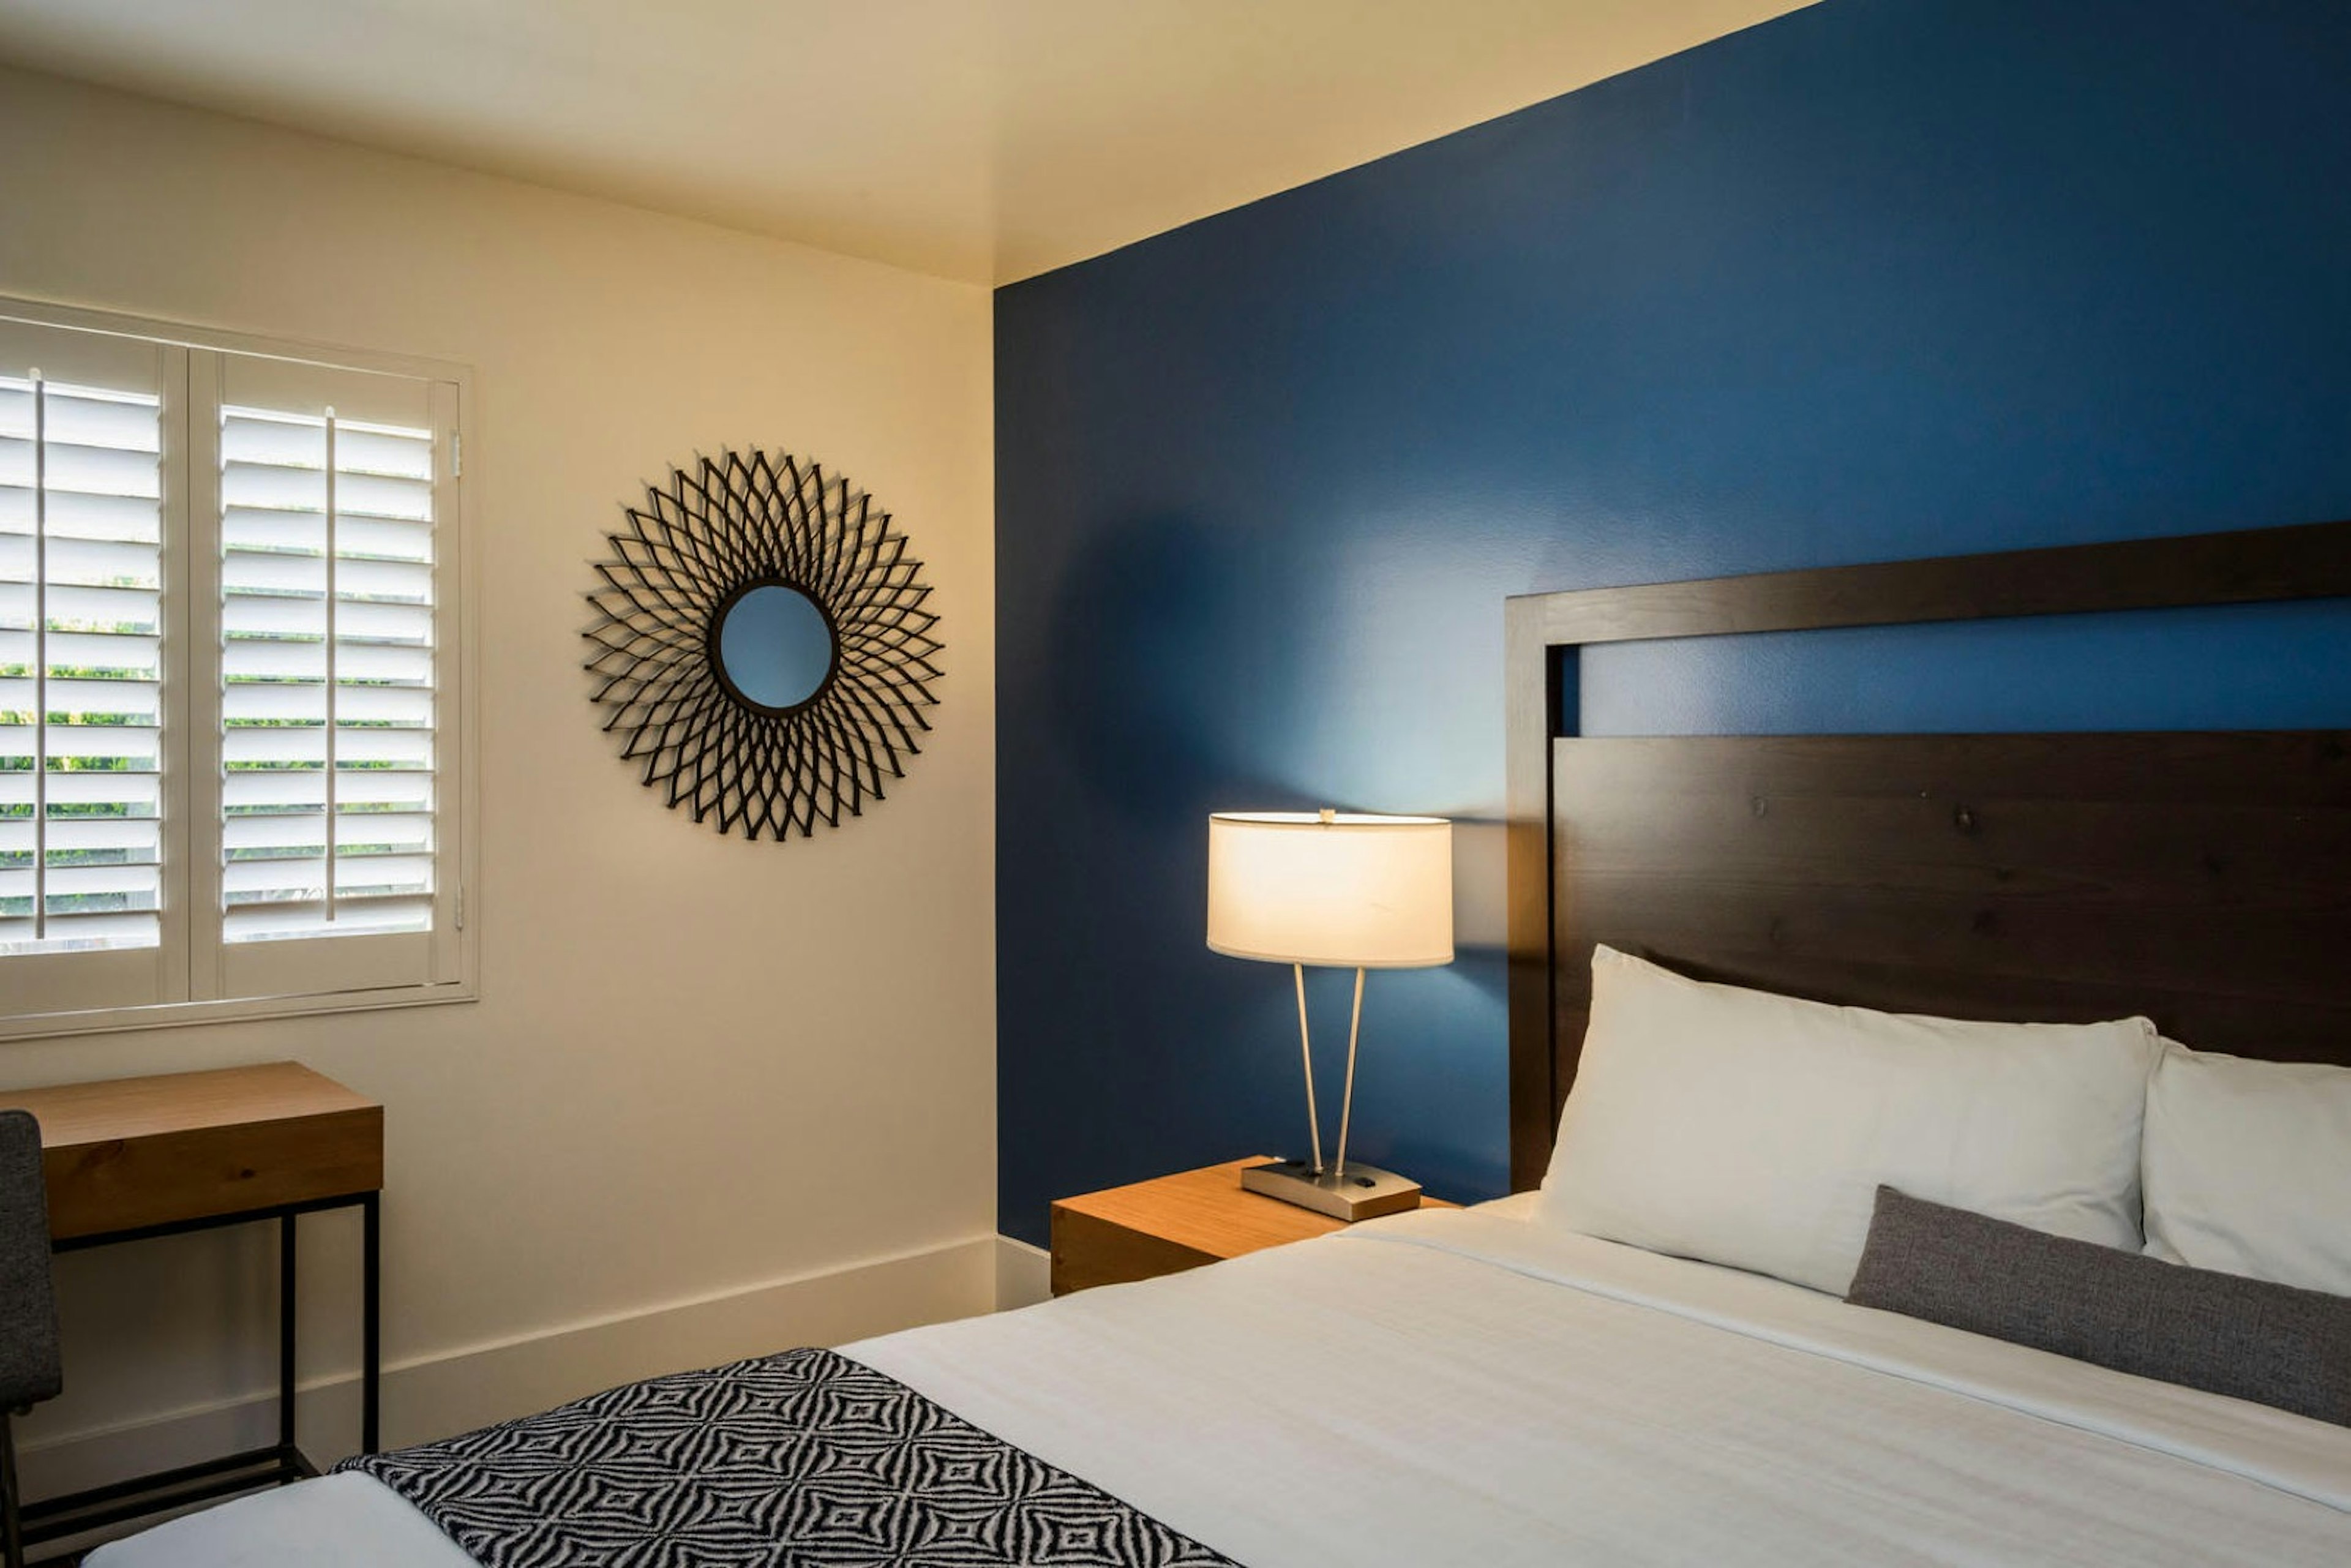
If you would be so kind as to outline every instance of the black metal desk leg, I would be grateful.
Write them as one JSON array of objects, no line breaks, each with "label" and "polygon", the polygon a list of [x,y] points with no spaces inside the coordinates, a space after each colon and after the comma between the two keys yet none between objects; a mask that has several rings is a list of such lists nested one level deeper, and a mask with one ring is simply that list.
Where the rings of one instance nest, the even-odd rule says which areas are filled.
[{"label": "black metal desk leg", "polygon": [[282,1448],[296,1446],[297,1418],[297,1216],[286,1213],[279,1218],[279,1310],[280,1315],[278,1440]]},{"label": "black metal desk leg", "polygon": [[381,1233],[380,1194],[370,1191],[362,1199],[363,1232],[363,1291],[361,1452],[372,1454],[379,1450],[381,1354]]},{"label": "black metal desk leg", "polygon": [[10,1412],[0,1408],[0,1559],[9,1568],[24,1568],[22,1530]]}]

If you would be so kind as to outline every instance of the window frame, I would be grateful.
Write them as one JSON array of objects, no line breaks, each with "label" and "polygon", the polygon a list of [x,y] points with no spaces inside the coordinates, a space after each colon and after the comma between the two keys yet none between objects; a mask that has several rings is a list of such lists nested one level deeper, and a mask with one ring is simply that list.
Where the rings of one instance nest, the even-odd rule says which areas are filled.
[{"label": "window frame", "polygon": [[[0,1041],[466,1002],[478,999],[478,629],[475,603],[479,544],[465,501],[475,472],[473,370],[464,363],[207,328],[17,296],[0,295],[0,320],[146,340],[181,368],[178,385],[165,384],[165,451],[180,453],[183,496],[165,507],[165,606],[191,631],[164,638],[164,717],[183,737],[164,753],[165,890],[183,903],[176,918],[166,917],[161,962],[183,988],[179,1000],[13,1014],[0,999]],[[196,472],[195,455],[217,449],[196,430],[199,409],[217,417],[215,361],[195,360],[202,353],[226,353],[427,381],[435,408],[452,397],[454,451],[435,481],[435,594],[436,661],[435,859],[441,892],[430,942],[439,977],[423,982],[287,994],[202,998],[190,965],[221,946],[220,931],[207,928],[196,904],[217,894],[219,871],[206,856],[219,831],[198,822],[197,810],[217,811],[218,789],[194,774],[218,757],[217,715],[198,683],[218,683],[218,655],[200,633],[204,625],[217,629],[217,607],[200,622],[194,613],[200,594],[218,594],[218,560],[195,559],[207,541],[217,550],[219,519],[198,515],[206,506],[217,511],[218,475]]]}]

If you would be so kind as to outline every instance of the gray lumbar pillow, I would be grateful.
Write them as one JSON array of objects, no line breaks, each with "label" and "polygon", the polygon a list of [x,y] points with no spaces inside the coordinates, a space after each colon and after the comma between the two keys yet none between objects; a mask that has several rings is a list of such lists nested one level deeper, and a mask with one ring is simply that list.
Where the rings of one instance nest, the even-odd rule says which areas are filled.
[{"label": "gray lumbar pillow", "polygon": [[2351,1299],[2195,1268],[2065,1238],[1914,1197],[1880,1185],[1867,1242],[1847,1301],[2033,1347],[2135,1375],[2282,1408],[2334,1424],[2351,1426]]}]

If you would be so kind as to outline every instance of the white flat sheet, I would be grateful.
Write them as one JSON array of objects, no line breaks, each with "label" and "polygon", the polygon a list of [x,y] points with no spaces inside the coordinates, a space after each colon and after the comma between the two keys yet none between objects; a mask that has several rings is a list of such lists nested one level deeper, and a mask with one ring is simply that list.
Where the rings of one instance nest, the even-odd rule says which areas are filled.
[{"label": "white flat sheet", "polygon": [[477,1568],[474,1559],[406,1501],[369,1477],[339,1473],[251,1496],[174,1520],[93,1552],[85,1562],[91,1568]]},{"label": "white flat sheet", "polygon": [[[1551,1230],[1509,1202],[1459,1214],[1424,1212],[1140,1286],[1103,1288],[1028,1311],[909,1332],[844,1348],[987,1428],[1255,1568],[1447,1564],[2351,1564],[2351,1431],[1858,1308],[1792,1286]],[[91,1568],[238,1568],[334,1563],[340,1568],[465,1568],[454,1546],[388,1525],[406,1509],[380,1488],[370,1498],[314,1502],[322,1481],[230,1505],[99,1553]]]}]

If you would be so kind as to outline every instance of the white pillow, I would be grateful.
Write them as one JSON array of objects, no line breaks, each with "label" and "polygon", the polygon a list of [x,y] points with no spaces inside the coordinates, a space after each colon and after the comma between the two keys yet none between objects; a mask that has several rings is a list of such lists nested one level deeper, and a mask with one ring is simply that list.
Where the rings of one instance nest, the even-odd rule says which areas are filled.
[{"label": "white pillow", "polygon": [[1543,1189],[1541,1218],[1575,1231],[1761,1272],[1840,1295],[1847,1291],[1865,1245],[1877,1186],[2079,1239],[2138,1249],[2138,1149],[2147,1086],[2159,1044],[2145,1019],[2082,1026],[1969,1022],[1828,1006],[1740,988],[1698,983],[1602,946],[1594,952],[1590,1027]]},{"label": "white pillow", "polygon": [[2270,1062],[2201,1052],[2167,1041],[2148,1092],[2143,1158],[2147,1253],[2164,1260],[2351,1297],[2351,1069],[2315,1064]]}]

